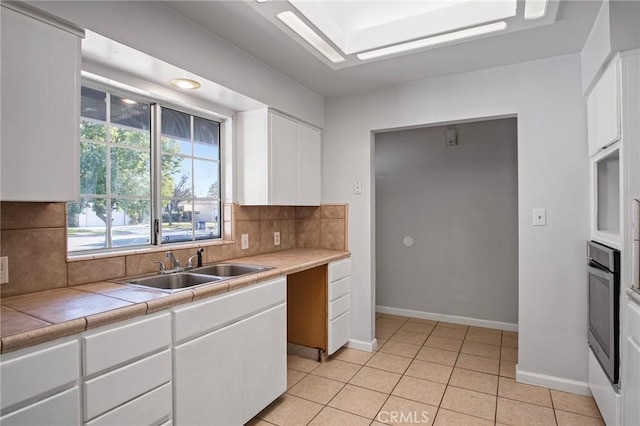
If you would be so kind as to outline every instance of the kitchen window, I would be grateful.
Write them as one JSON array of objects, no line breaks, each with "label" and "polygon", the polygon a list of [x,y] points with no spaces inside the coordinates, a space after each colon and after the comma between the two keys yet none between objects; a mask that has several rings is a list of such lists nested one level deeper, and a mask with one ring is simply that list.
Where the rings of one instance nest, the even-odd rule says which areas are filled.
[{"label": "kitchen window", "polygon": [[80,141],[80,203],[68,203],[68,253],[106,251],[126,247],[165,244],[221,238],[220,173],[220,123],[181,111],[131,96],[83,85],[81,93]]}]

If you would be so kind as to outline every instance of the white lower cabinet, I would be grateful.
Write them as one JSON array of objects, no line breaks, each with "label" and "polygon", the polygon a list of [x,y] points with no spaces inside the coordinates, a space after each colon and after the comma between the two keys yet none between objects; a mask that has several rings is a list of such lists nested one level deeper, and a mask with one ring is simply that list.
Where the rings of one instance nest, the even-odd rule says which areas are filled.
[{"label": "white lower cabinet", "polygon": [[286,304],[281,304],[241,322],[243,343],[242,352],[243,423],[247,422],[273,401],[286,391],[287,385],[286,332]]},{"label": "white lower cabinet", "polygon": [[241,349],[241,325],[236,323],[176,347],[173,351],[175,361],[174,374],[175,408],[174,417],[176,425],[238,425],[243,423],[241,378],[242,370],[241,360],[237,355]]},{"label": "white lower cabinet", "polygon": [[13,354],[3,355],[0,365],[0,406],[2,413],[0,425],[27,425],[31,426],[48,425],[59,425],[63,426],[80,424],[79,371],[79,357],[80,353],[78,339],[67,342],[27,349]]},{"label": "white lower cabinet", "polygon": [[[178,425],[239,425],[247,422],[286,390],[286,279],[279,278],[253,287],[228,293],[218,298],[175,309],[174,330],[186,330],[176,334],[184,337],[187,330],[202,329],[204,316],[211,318],[211,327],[221,327],[174,347],[174,371],[173,380],[175,404],[174,423]],[[214,319],[214,312],[226,311],[235,306],[236,318],[228,318],[222,328]],[[237,301],[242,301],[241,308]]]},{"label": "white lower cabinet", "polygon": [[80,425],[79,388],[76,386],[71,389],[57,394],[0,417],[0,424],[4,426],[65,426]]},{"label": "white lower cabinet", "polygon": [[640,307],[635,302],[628,300],[625,307],[628,327],[625,341],[623,344],[624,351],[622,357],[623,412],[623,425],[640,425],[640,317]]},{"label": "white lower cabinet", "polygon": [[171,418],[172,414],[172,390],[171,315],[167,312],[138,318],[85,333],[81,339],[83,346],[83,420],[90,426],[144,425],[156,425]]},{"label": "white lower cabinet", "polygon": [[330,355],[334,353],[349,341],[351,333],[350,302],[350,279],[351,259],[344,259],[329,264],[328,275],[329,284],[328,299],[328,354]]},{"label": "white lower cabinet", "polygon": [[286,278],[282,277],[246,288],[175,308],[171,312],[145,316],[86,332],[76,338],[43,345],[2,356],[0,364],[0,425],[5,426],[71,426],[83,424],[90,426],[155,426],[240,425],[247,422],[287,390],[286,352]]},{"label": "white lower cabinet", "polygon": [[161,386],[110,411],[85,424],[89,426],[133,425],[156,425],[160,422],[167,420],[171,413],[172,399],[172,390],[170,382]]}]

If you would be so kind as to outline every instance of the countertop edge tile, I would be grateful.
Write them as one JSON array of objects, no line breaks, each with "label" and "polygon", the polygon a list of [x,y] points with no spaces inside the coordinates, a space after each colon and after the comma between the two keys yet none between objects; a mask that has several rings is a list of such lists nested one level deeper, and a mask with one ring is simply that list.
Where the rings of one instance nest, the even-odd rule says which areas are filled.
[{"label": "countertop edge tile", "polygon": [[87,316],[86,318],[87,324],[86,330],[92,329],[139,316],[146,315],[148,308],[146,302],[143,302],[99,313]]},{"label": "countertop edge tile", "polygon": [[153,313],[168,309],[175,306],[192,302],[194,299],[194,294],[193,290],[187,290],[169,295],[165,297],[150,300],[146,302],[147,306],[147,315]]},{"label": "countertop edge tile", "polygon": [[[223,283],[188,290],[158,298],[145,301],[42,327],[0,338],[0,353],[6,353],[34,346],[38,344],[79,333],[139,316],[147,315],[197,300],[203,299],[253,285],[280,276],[284,276],[298,272],[335,261],[351,257],[351,253],[347,251],[338,251],[319,249],[296,248],[273,253],[249,256],[252,264],[260,264],[260,259],[264,258],[264,265],[273,267],[272,269],[247,276],[227,280]],[[247,263],[249,259],[240,257],[226,260],[225,263]],[[85,290],[76,289],[76,292],[116,298],[106,293],[95,293]],[[274,256],[283,261],[274,262]],[[75,289],[71,286],[64,289]],[[282,265],[274,267],[274,263]]]},{"label": "countertop edge tile", "polygon": [[87,322],[86,318],[78,318],[72,320],[12,335],[1,338],[2,346],[1,353],[4,354],[33,346],[60,338],[69,336],[80,333],[86,330]]},{"label": "countertop edge tile", "polygon": [[193,301],[199,300],[216,295],[228,292],[229,290],[229,283],[230,282],[226,281],[215,283],[201,287],[192,289],[193,297]]}]

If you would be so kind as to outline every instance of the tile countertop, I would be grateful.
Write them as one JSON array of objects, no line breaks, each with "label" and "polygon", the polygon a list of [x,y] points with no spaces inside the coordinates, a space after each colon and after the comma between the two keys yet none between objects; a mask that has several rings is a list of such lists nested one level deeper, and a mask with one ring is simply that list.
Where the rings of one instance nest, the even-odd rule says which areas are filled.
[{"label": "tile countertop", "polygon": [[171,294],[148,289],[105,281],[9,297],[0,299],[0,331],[1,353],[7,353],[123,320],[160,311],[177,305],[194,301],[254,284],[272,278],[293,273],[341,259],[349,257],[349,252],[315,249],[293,249],[284,251],[246,257],[231,259],[219,263],[241,263],[272,267],[273,269]]}]

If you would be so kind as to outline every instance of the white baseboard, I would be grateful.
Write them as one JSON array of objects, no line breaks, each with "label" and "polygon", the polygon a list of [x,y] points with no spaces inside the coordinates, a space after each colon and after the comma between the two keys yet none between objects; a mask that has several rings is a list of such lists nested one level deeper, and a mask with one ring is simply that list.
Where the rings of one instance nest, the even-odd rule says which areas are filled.
[{"label": "white baseboard", "polygon": [[376,305],[376,312],[423,319],[427,319],[437,321],[441,321],[459,324],[490,328],[499,329],[509,331],[518,331],[518,324],[486,320],[472,318],[459,316],[441,314],[405,309]]},{"label": "white baseboard", "polygon": [[529,372],[520,370],[516,364],[516,382],[546,387],[551,389],[573,393],[588,396],[592,396],[588,382],[584,382],[552,376]]},{"label": "white baseboard", "polygon": [[349,340],[346,345],[348,348],[371,352],[375,351],[377,348],[377,339],[374,338],[371,342],[363,341],[352,339]]}]

